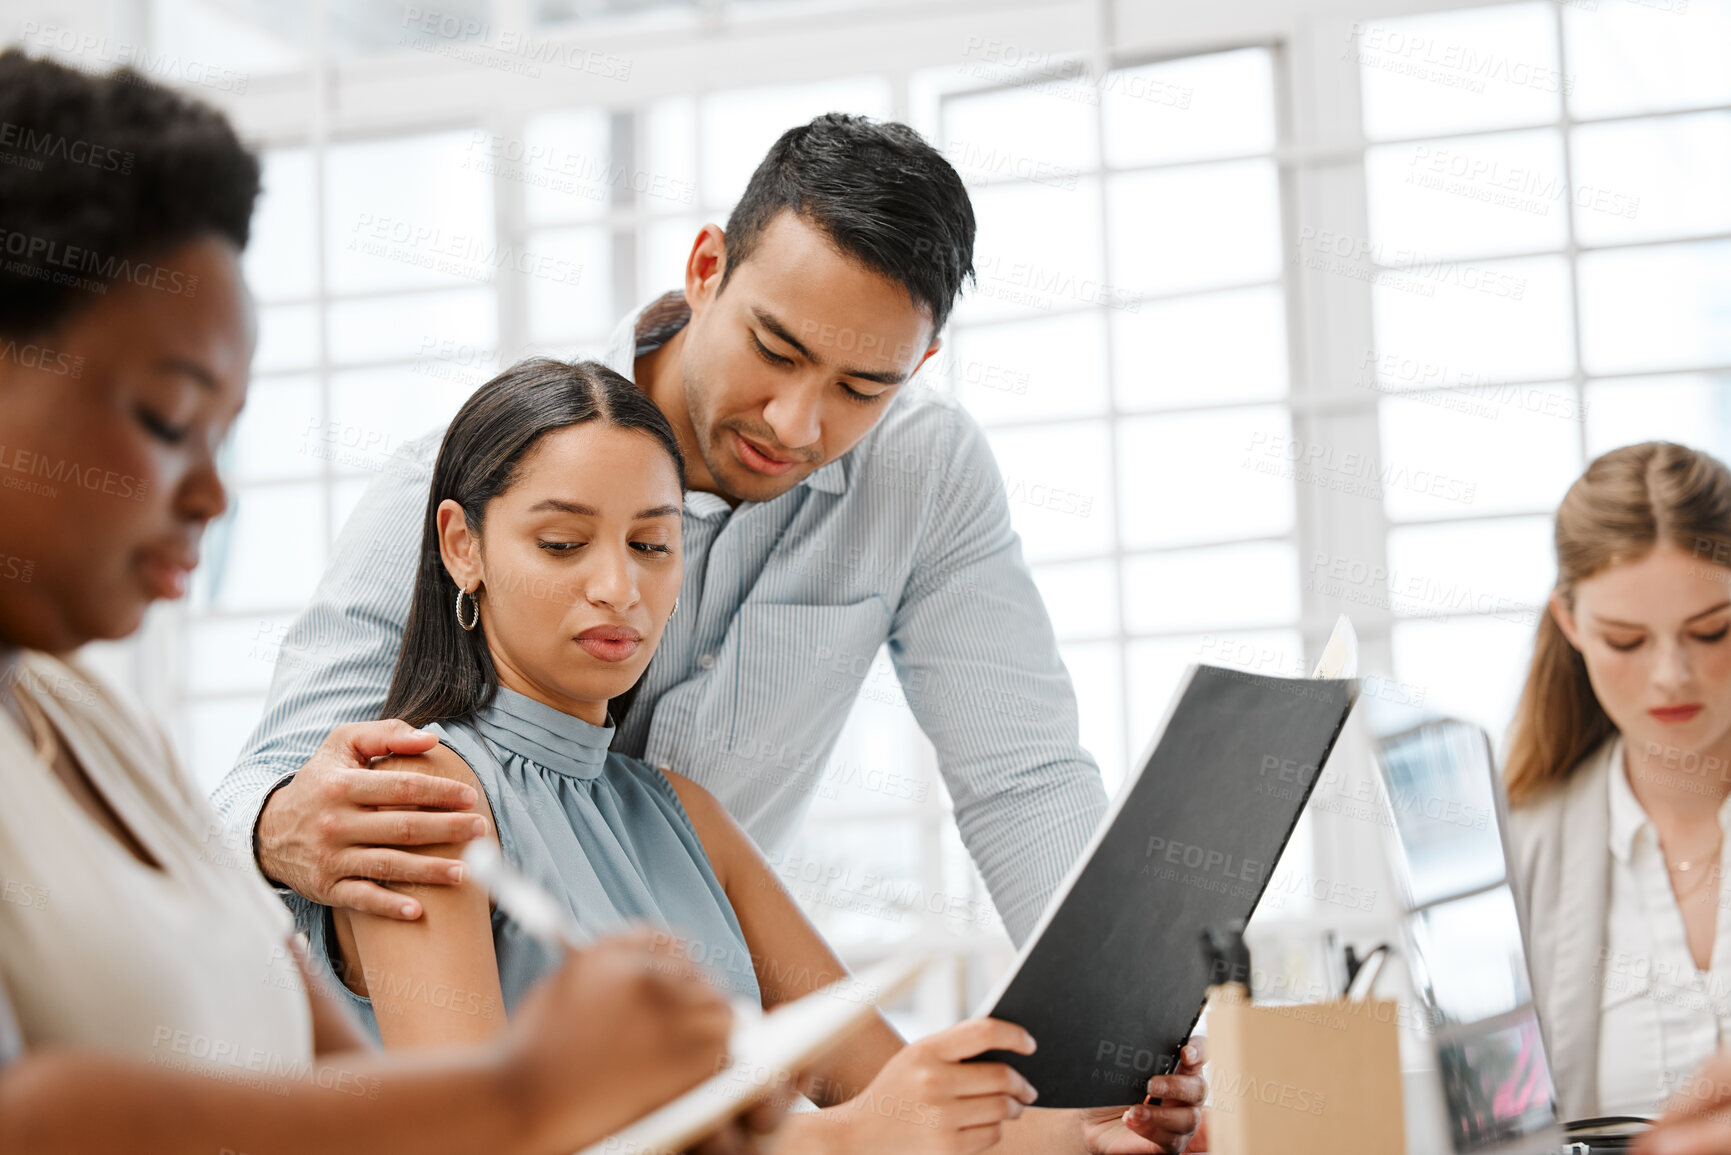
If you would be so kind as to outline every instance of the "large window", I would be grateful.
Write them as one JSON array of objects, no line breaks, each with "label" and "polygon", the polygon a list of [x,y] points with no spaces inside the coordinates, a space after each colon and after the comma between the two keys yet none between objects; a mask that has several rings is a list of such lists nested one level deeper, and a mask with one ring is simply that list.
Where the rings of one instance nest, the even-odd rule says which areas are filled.
[{"label": "large window", "polygon": [[1459,480],[1452,488],[1390,487],[1388,548],[1395,670],[1433,689],[1433,707],[1472,718],[1503,736],[1554,570],[1550,514],[1586,461],[1616,445],[1663,437],[1731,457],[1731,35],[1731,14],[1723,4],[1522,3],[1363,24],[1353,41],[1363,80],[1369,262],[1374,263],[1374,355],[1366,358],[1363,384],[1380,392],[1381,439],[1387,459]]},{"label": "large window", "polygon": [[[246,262],[247,279],[258,301],[259,340],[248,404],[223,454],[233,508],[212,530],[177,630],[181,745],[201,783],[214,788],[255,726],[288,623],[310,595],[326,563],[329,544],[367,483],[386,469],[400,445],[447,420],[497,361],[498,319],[495,286],[499,268],[515,266],[494,232],[494,184],[471,163],[470,132],[448,131],[266,151],[262,200]],[[554,275],[577,276],[569,264],[550,262],[533,266]]]},{"label": "large window", "polygon": [[[1430,712],[1462,714],[1502,737],[1550,579],[1549,512],[1589,458],[1618,443],[1667,436],[1731,457],[1731,3],[1721,0],[1570,0],[1470,6],[1451,0],[1366,2],[1357,16],[1243,0],[1205,6],[1179,39],[1153,6],[1061,1],[1006,7],[953,3],[830,5],[604,5],[464,3],[465,22],[413,27],[406,8],[372,4],[266,28],[257,8],[219,0],[158,0],[146,24],[166,52],[157,72],[225,102],[266,152],[266,191],[247,264],[262,323],[252,396],[226,458],[236,507],[211,533],[193,597],[158,611],[131,661],[135,684],[168,718],[202,782],[215,784],[257,719],[284,627],[308,597],[345,515],[403,442],[439,426],[475,385],[524,354],[595,355],[618,317],[677,282],[698,226],[724,219],[765,147],[786,127],[830,109],[906,119],[942,148],[970,186],[979,221],[978,284],[954,314],[942,351],[910,387],[953,394],[988,430],[1026,557],[1047,603],[1081,703],[1082,738],[1115,790],[1152,734],[1177,677],[1194,660],[1301,674],[1342,611],[1363,639],[1364,723],[1388,727]],[[858,963],[915,939],[952,954],[907,1008],[903,1025],[920,1031],[963,1015],[1009,957],[1008,943],[956,834],[930,751],[881,655],[779,873],[847,960]],[[1395,911],[1366,794],[1364,728],[1350,732],[1258,924],[1389,920]],[[521,46],[563,38],[594,68],[528,70]],[[191,71],[219,28],[245,50],[223,72]],[[1353,909],[1317,906],[1343,882],[1357,887]]]},{"label": "large window", "polygon": [[976,257],[980,281],[950,326],[949,385],[988,429],[1024,549],[1058,629],[1082,707],[1084,738],[1113,790],[1150,734],[1185,663],[1219,642],[1209,632],[1265,628],[1270,641],[1296,649],[1298,606],[1291,479],[1247,470],[1221,446],[1244,447],[1267,425],[1280,426],[1288,389],[1272,52],[1249,49],[1062,79],[1009,68],[999,86],[952,93],[943,100],[939,139],[972,188],[980,229]]}]

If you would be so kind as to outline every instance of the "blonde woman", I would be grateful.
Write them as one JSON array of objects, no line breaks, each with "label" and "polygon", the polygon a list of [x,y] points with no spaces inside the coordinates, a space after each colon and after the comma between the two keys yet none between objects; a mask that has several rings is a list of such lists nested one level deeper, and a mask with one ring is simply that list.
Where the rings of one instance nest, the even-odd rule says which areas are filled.
[{"label": "blonde woman", "polygon": [[1731,920],[1722,916],[1731,766],[1731,470],[1704,453],[1671,443],[1652,442],[1615,449],[1596,459],[1568,491],[1556,516],[1557,582],[1543,618],[1511,738],[1505,777],[1535,992],[1546,1034],[1561,1113],[1568,1118],[1623,1114],[1654,1115],[1731,1036]]}]

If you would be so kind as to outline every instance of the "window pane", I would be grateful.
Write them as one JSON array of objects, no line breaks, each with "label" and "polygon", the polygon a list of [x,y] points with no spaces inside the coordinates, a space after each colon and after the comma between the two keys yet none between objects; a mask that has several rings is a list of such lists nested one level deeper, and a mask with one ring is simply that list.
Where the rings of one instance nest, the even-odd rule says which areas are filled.
[{"label": "window pane", "polygon": [[317,378],[312,376],[254,379],[248,390],[246,405],[236,423],[224,455],[223,479],[228,482],[313,476],[319,472],[319,407]]},{"label": "window pane", "polygon": [[1583,358],[1588,372],[1611,373],[1731,363],[1731,241],[1702,244],[1666,246],[1582,254],[1579,263]]},{"label": "window pane", "polygon": [[[1731,230],[1731,112],[1651,119],[1579,127],[1572,133],[1577,235],[1583,243],[1599,244]],[[1727,46],[1726,70],[1731,72],[1731,46]]]},{"label": "window pane", "polygon": [[1594,457],[1616,446],[1651,440],[1670,440],[1703,449],[1724,460],[1731,461],[1731,375],[1685,375],[1589,382],[1586,388],[1587,453]]},{"label": "window pane", "polygon": [[378,369],[345,371],[331,376],[331,421],[320,432],[320,452],[327,454],[337,473],[381,472],[403,444],[446,425],[473,389],[465,383],[415,373],[401,366]]},{"label": "window pane", "polygon": [[1118,628],[1117,591],[1113,564],[1103,561],[1033,567],[1032,573],[1059,639],[1095,638],[1115,632]]},{"label": "window pane", "polygon": [[232,767],[257,724],[266,702],[261,695],[255,698],[227,699],[195,703],[187,707],[189,742],[185,754],[188,768],[198,786],[207,793],[213,791]]},{"label": "window pane", "polygon": [[1122,725],[1124,684],[1119,647],[1114,644],[1073,645],[1061,647],[1061,656],[1070,675],[1078,701],[1081,745],[1097,760],[1109,796],[1123,780],[1126,759]]},{"label": "window pane", "polygon": [[1433,261],[1379,275],[1371,291],[1378,356],[1392,355],[1501,380],[1567,376],[1573,369],[1572,326],[1569,312],[1566,262],[1560,258],[1533,258],[1517,260],[1471,262]]},{"label": "window pane", "polygon": [[288,5],[272,10],[247,9],[209,0],[154,0],[134,17],[148,16],[151,51],[137,54],[134,67],[148,68],[147,61],[160,61],[161,80],[179,80],[208,86],[216,92],[244,92],[254,75],[287,72],[305,68],[309,64],[312,34],[310,10]]},{"label": "window pane", "polygon": [[1013,324],[958,328],[953,335],[955,350],[951,371],[954,392],[983,424],[1103,414],[1107,407],[1104,319],[1095,311]]},{"label": "window pane", "polygon": [[644,163],[656,190],[642,203],[650,212],[660,213],[693,210],[696,206],[699,179],[697,169],[696,102],[689,98],[675,98],[658,101],[639,111],[639,142]]},{"label": "window pane", "polygon": [[1292,474],[1284,449],[1291,441],[1289,415],[1284,408],[1257,408],[1232,411],[1123,419],[1119,426],[1120,491],[1123,496],[1122,532],[1125,545],[1131,548],[1161,547],[1287,533],[1295,522]]},{"label": "window pane", "polygon": [[1570,96],[1571,114],[1580,118],[1731,102],[1731,68],[1727,67],[1726,50],[1731,41],[1731,6],[1723,0],[1653,0],[1649,2],[1563,6],[1563,26],[1573,84]]},{"label": "window pane", "polygon": [[1133,557],[1125,561],[1126,612],[1132,633],[1162,633],[1183,630],[1197,631],[1286,624],[1299,618],[1297,554],[1291,543],[1268,542]]},{"label": "window pane", "polygon": [[1536,609],[1547,599],[1556,575],[1550,516],[1445,525],[1417,526],[1391,529],[1388,539],[1389,568],[1385,589],[1392,611],[1399,616],[1429,618],[1466,613],[1486,613],[1499,620],[1537,627]]},{"label": "window pane", "polygon": [[536,273],[520,275],[527,294],[530,340],[537,342],[567,341],[606,334],[616,321],[612,297],[611,234],[604,228],[575,228],[531,233],[529,249],[536,256]]},{"label": "window pane", "polygon": [[[1389,519],[1395,521],[1553,508],[1580,471],[1578,405],[1545,402],[1566,388],[1549,385],[1542,390],[1507,388],[1507,400],[1475,402],[1491,412],[1491,417],[1423,404],[1416,398],[1390,398],[1380,404],[1383,459],[1377,464]],[[1528,393],[1537,393],[1541,399],[1528,408]]]},{"label": "window pane", "polygon": [[1404,621],[1395,623],[1391,637],[1395,678],[1406,687],[1409,697],[1420,699],[1427,713],[1464,718],[1486,729],[1499,753],[1506,747],[1506,732],[1530,664],[1535,626],[1491,617],[1458,617],[1440,621]]},{"label": "window pane", "polygon": [[1009,180],[1026,180],[1075,191],[1078,171],[1098,166],[1095,108],[1089,103],[1059,99],[1045,91],[1024,88],[953,97],[944,104],[942,149],[969,187]]},{"label": "window pane", "polygon": [[509,268],[516,255],[494,241],[491,176],[463,165],[470,152],[472,132],[458,131],[419,136],[343,143],[331,146],[327,162],[327,265],[331,291],[340,293],[423,287],[465,287],[490,282],[501,268]]},{"label": "window pane", "polygon": [[472,135],[480,142],[474,158],[482,172],[496,173],[507,181],[523,184],[526,219],[532,225],[603,218],[615,202],[630,207],[635,173],[614,164],[608,114],[600,109],[572,109],[540,114],[526,119],[523,144],[478,130]]},{"label": "window pane", "polygon": [[321,488],[313,484],[231,489],[231,511],[207,533],[206,560],[195,572],[192,605],[229,610],[280,610],[301,605],[310,595],[325,565],[326,547]]},{"label": "window pane", "polygon": [[1137,641],[1129,644],[1129,728],[1136,758],[1152,739],[1186,668],[1193,663],[1247,670],[1267,675],[1297,677],[1309,672],[1305,669],[1302,640],[1297,630],[1228,631],[1186,638]]},{"label": "window pane", "polygon": [[1280,290],[1273,286],[1142,304],[1134,311],[1119,311],[1112,316],[1118,406],[1126,411],[1282,398],[1288,391],[1284,303]]},{"label": "window pane", "polygon": [[1265,49],[1245,49],[1113,71],[1104,79],[1102,98],[1107,164],[1118,167],[1271,151],[1275,142],[1274,102],[1271,54]]},{"label": "window pane", "polygon": [[414,360],[403,371],[415,379],[448,384],[457,387],[466,394],[500,372],[506,366],[498,342],[482,342],[441,336],[437,341],[418,346],[414,353]]},{"label": "window pane", "polygon": [[331,359],[334,364],[415,358],[437,357],[441,350],[465,346],[472,348],[492,348],[497,342],[495,297],[490,287],[417,294],[403,297],[367,298],[333,302],[329,310]]},{"label": "window pane", "polygon": [[181,629],[182,665],[186,673],[185,691],[191,694],[225,694],[244,690],[261,694],[267,690],[291,618],[283,615],[260,615],[252,618],[190,621]]},{"label": "window pane", "polygon": [[676,217],[670,219],[653,221],[639,231],[637,240],[640,254],[640,301],[632,304],[642,304],[664,292],[682,288],[685,265],[703,222],[694,217]]},{"label": "window pane", "polygon": [[312,304],[286,306],[262,306],[258,311],[259,337],[251,368],[255,374],[314,367],[318,360],[317,306]]},{"label": "window pane", "polygon": [[744,88],[721,92],[702,98],[701,114],[704,169],[702,183],[703,204],[724,213],[744,190],[750,175],[774,141],[787,130],[826,112],[848,112],[887,120],[893,107],[889,81],[876,75],[826,81],[814,84]]},{"label": "window pane", "polygon": [[1567,238],[1565,198],[1568,194],[1560,133],[1549,130],[1373,147],[1365,155],[1370,231],[1380,259],[1393,263],[1485,253],[1504,253],[1563,248]]},{"label": "window pane", "polygon": [[1103,422],[1075,422],[1034,429],[998,430],[988,436],[1004,480],[1013,526],[1022,539],[1024,555],[1031,561],[1104,553],[1110,548],[1111,502],[1107,424]]},{"label": "window pane", "polygon": [[974,322],[1014,316],[1019,318],[1089,305],[1123,306],[1135,303],[1117,287],[1106,283],[1101,259],[1102,243],[1093,178],[1084,178],[1076,191],[1032,184],[998,186],[977,190],[971,195],[977,223],[975,258],[977,285],[962,297],[955,314],[958,321]]},{"label": "window pane", "polygon": [[272,150],[263,154],[262,193],[253,216],[243,266],[247,284],[262,302],[308,297],[316,293],[316,256],[313,173],[310,153],[306,149]]},{"label": "window pane", "polygon": [[1372,140],[1452,133],[1527,124],[1555,118],[1560,113],[1559,92],[1573,81],[1559,72],[1552,10],[1549,4],[1533,3],[1482,8],[1358,24],[1346,50],[1361,66],[1365,133]]},{"label": "window pane", "polygon": [[1426,405],[1479,419],[1497,421],[1504,406],[1513,405],[1533,414],[1582,421],[1584,408],[1572,387],[1565,384],[1514,384],[1505,379],[1481,372],[1473,365],[1429,362],[1390,351],[1366,353],[1353,384],[1386,395],[1408,396],[1416,404]]},{"label": "window pane", "polygon": [[1108,228],[1114,256],[1113,275],[1121,290],[1163,293],[1280,278],[1280,228],[1277,170],[1272,162],[1259,160],[1113,177],[1108,182]]},{"label": "window pane", "polygon": [[922,827],[914,822],[804,824],[786,849],[769,857],[769,864],[826,940],[843,948],[866,945],[888,950],[920,929],[919,909],[910,910],[897,897],[925,894],[919,868],[924,859]]}]

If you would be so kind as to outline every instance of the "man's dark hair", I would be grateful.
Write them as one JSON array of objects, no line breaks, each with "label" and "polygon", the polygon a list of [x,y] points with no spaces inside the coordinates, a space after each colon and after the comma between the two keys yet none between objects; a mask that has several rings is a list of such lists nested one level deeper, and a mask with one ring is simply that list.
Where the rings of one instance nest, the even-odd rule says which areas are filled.
[{"label": "man's dark hair", "polygon": [[903,286],[914,302],[930,310],[934,336],[942,329],[965,280],[975,277],[972,263],[976,222],[964,182],[946,159],[907,125],[832,112],[782,134],[756,169],[726,225],[727,261],[721,284],[752,254],[765,227],[781,210],[789,210],[822,231],[842,253]]},{"label": "man's dark hair", "polygon": [[489,504],[517,483],[520,463],[550,432],[593,421],[645,434],[645,452],[665,451],[684,489],[684,459],[668,419],[643,390],[597,361],[570,363],[548,358],[532,358],[516,363],[477,389],[466,401],[446,430],[434,467],[424,518],[420,556],[401,648],[382,718],[402,718],[414,726],[467,717],[490,705],[500,683],[482,627],[471,631],[461,628],[455,614],[456,585],[443,565],[439,547],[438,508],[447,498],[461,505],[469,530],[481,536]]},{"label": "man's dark hair", "polygon": [[124,69],[99,77],[12,49],[0,51],[0,334],[25,338],[54,330],[135,262],[156,258],[182,244],[210,235],[222,236],[244,249],[261,176],[258,161],[241,143],[221,112]]}]

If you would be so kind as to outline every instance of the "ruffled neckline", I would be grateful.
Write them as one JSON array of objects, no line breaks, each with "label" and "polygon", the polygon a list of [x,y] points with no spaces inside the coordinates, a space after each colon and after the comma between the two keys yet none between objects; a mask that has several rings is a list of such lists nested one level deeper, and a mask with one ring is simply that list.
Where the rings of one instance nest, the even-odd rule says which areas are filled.
[{"label": "ruffled neckline", "polygon": [[615,729],[613,725],[597,726],[520,693],[502,686],[498,688],[492,703],[474,716],[474,724],[482,736],[502,748],[502,752],[521,756],[551,771],[579,778],[598,778],[604,768]]}]

